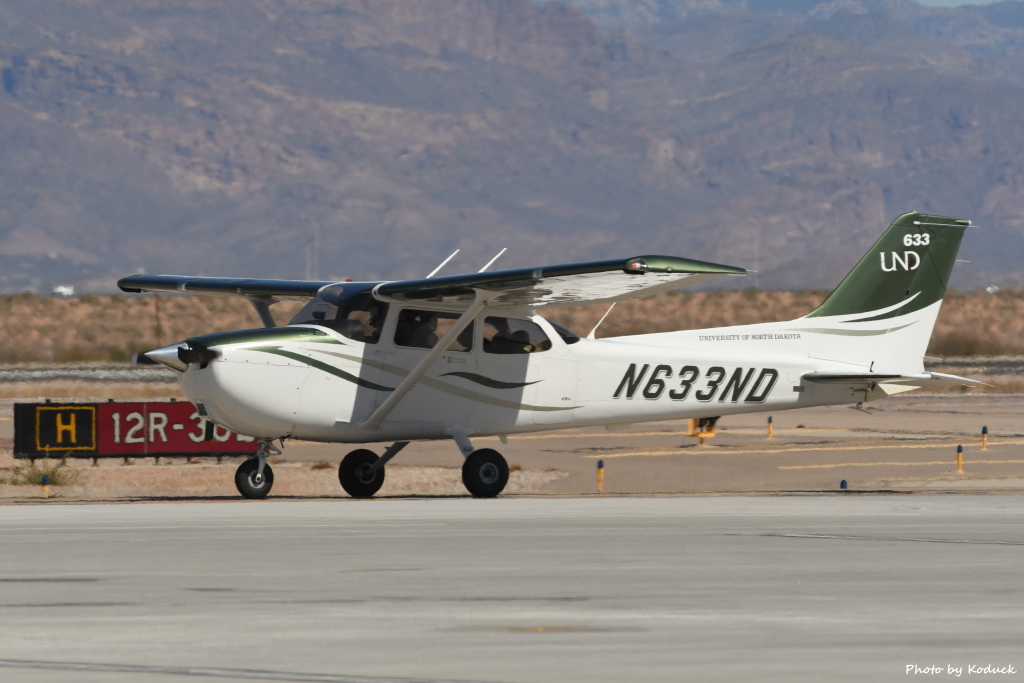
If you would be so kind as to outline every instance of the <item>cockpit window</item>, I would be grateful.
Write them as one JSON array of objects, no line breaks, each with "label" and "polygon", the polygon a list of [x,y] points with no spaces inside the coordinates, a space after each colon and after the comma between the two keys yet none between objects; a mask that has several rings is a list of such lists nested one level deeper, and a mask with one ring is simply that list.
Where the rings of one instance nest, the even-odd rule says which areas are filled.
[{"label": "cockpit window", "polygon": [[485,317],[484,326],[484,337],[483,348],[486,353],[497,354],[525,354],[546,351],[551,348],[552,343],[540,326],[529,320],[493,316]]},{"label": "cockpit window", "polygon": [[[433,348],[439,339],[447,332],[460,316],[455,313],[406,308],[399,312],[396,325],[394,341],[396,345],[415,348]],[[448,347],[448,351],[468,351],[472,349],[473,323],[464,329]]]},{"label": "cockpit window", "polygon": [[387,312],[388,305],[373,298],[372,294],[365,290],[346,294],[343,288],[334,286],[327,288],[311,301],[291,320],[289,324],[312,324],[332,329],[350,339],[370,344],[378,343]]}]

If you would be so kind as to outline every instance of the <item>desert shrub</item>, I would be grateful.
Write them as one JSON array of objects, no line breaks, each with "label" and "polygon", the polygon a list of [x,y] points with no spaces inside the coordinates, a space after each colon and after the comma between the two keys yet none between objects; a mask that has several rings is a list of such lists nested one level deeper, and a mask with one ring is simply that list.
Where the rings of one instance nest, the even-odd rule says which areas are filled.
[{"label": "desert shrub", "polygon": [[77,472],[68,468],[65,456],[54,464],[39,464],[35,461],[31,461],[28,465],[21,465],[11,468],[3,483],[18,485],[30,485],[41,486],[43,476],[49,476],[49,486],[64,486],[74,484],[77,480]]}]

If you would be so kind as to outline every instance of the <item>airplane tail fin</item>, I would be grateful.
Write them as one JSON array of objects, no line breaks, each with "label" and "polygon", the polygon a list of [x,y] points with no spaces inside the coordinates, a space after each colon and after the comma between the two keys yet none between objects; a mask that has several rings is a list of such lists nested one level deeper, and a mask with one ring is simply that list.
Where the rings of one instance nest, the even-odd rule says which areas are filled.
[{"label": "airplane tail fin", "polygon": [[970,224],[970,220],[916,213],[909,213],[899,216],[824,302],[801,320],[809,325],[810,338],[808,349],[810,357],[862,366],[870,372],[905,372],[923,367],[923,359],[965,229]]}]

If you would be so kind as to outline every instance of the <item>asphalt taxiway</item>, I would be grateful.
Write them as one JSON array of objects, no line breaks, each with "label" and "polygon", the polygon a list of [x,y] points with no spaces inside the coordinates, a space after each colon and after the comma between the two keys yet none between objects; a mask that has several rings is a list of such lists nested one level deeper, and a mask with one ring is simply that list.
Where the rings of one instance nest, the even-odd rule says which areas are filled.
[{"label": "asphalt taxiway", "polygon": [[1024,668],[1024,579],[1024,496],[983,494],[837,495],[819,496],[516,497],[485,500],[462,498],[118,504],[9,505],[0,508],[0,679],[15,681],[127,681],[260,680],[380,683],[387,681],[846,681],[954,678],[953,674],[907,674],[907,667],[1005,667]]}]

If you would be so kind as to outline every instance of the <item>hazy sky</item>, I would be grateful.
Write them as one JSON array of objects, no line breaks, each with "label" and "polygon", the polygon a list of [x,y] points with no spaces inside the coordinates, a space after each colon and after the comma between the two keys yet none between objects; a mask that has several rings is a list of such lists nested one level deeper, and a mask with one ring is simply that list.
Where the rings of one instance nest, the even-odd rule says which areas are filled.
[{"label": "hazy sky", "polygon": [[923,5],[937,7],[945,7],[958,6],[967,4],[980,5],[989,4],[999,0],[916,0]]}]

